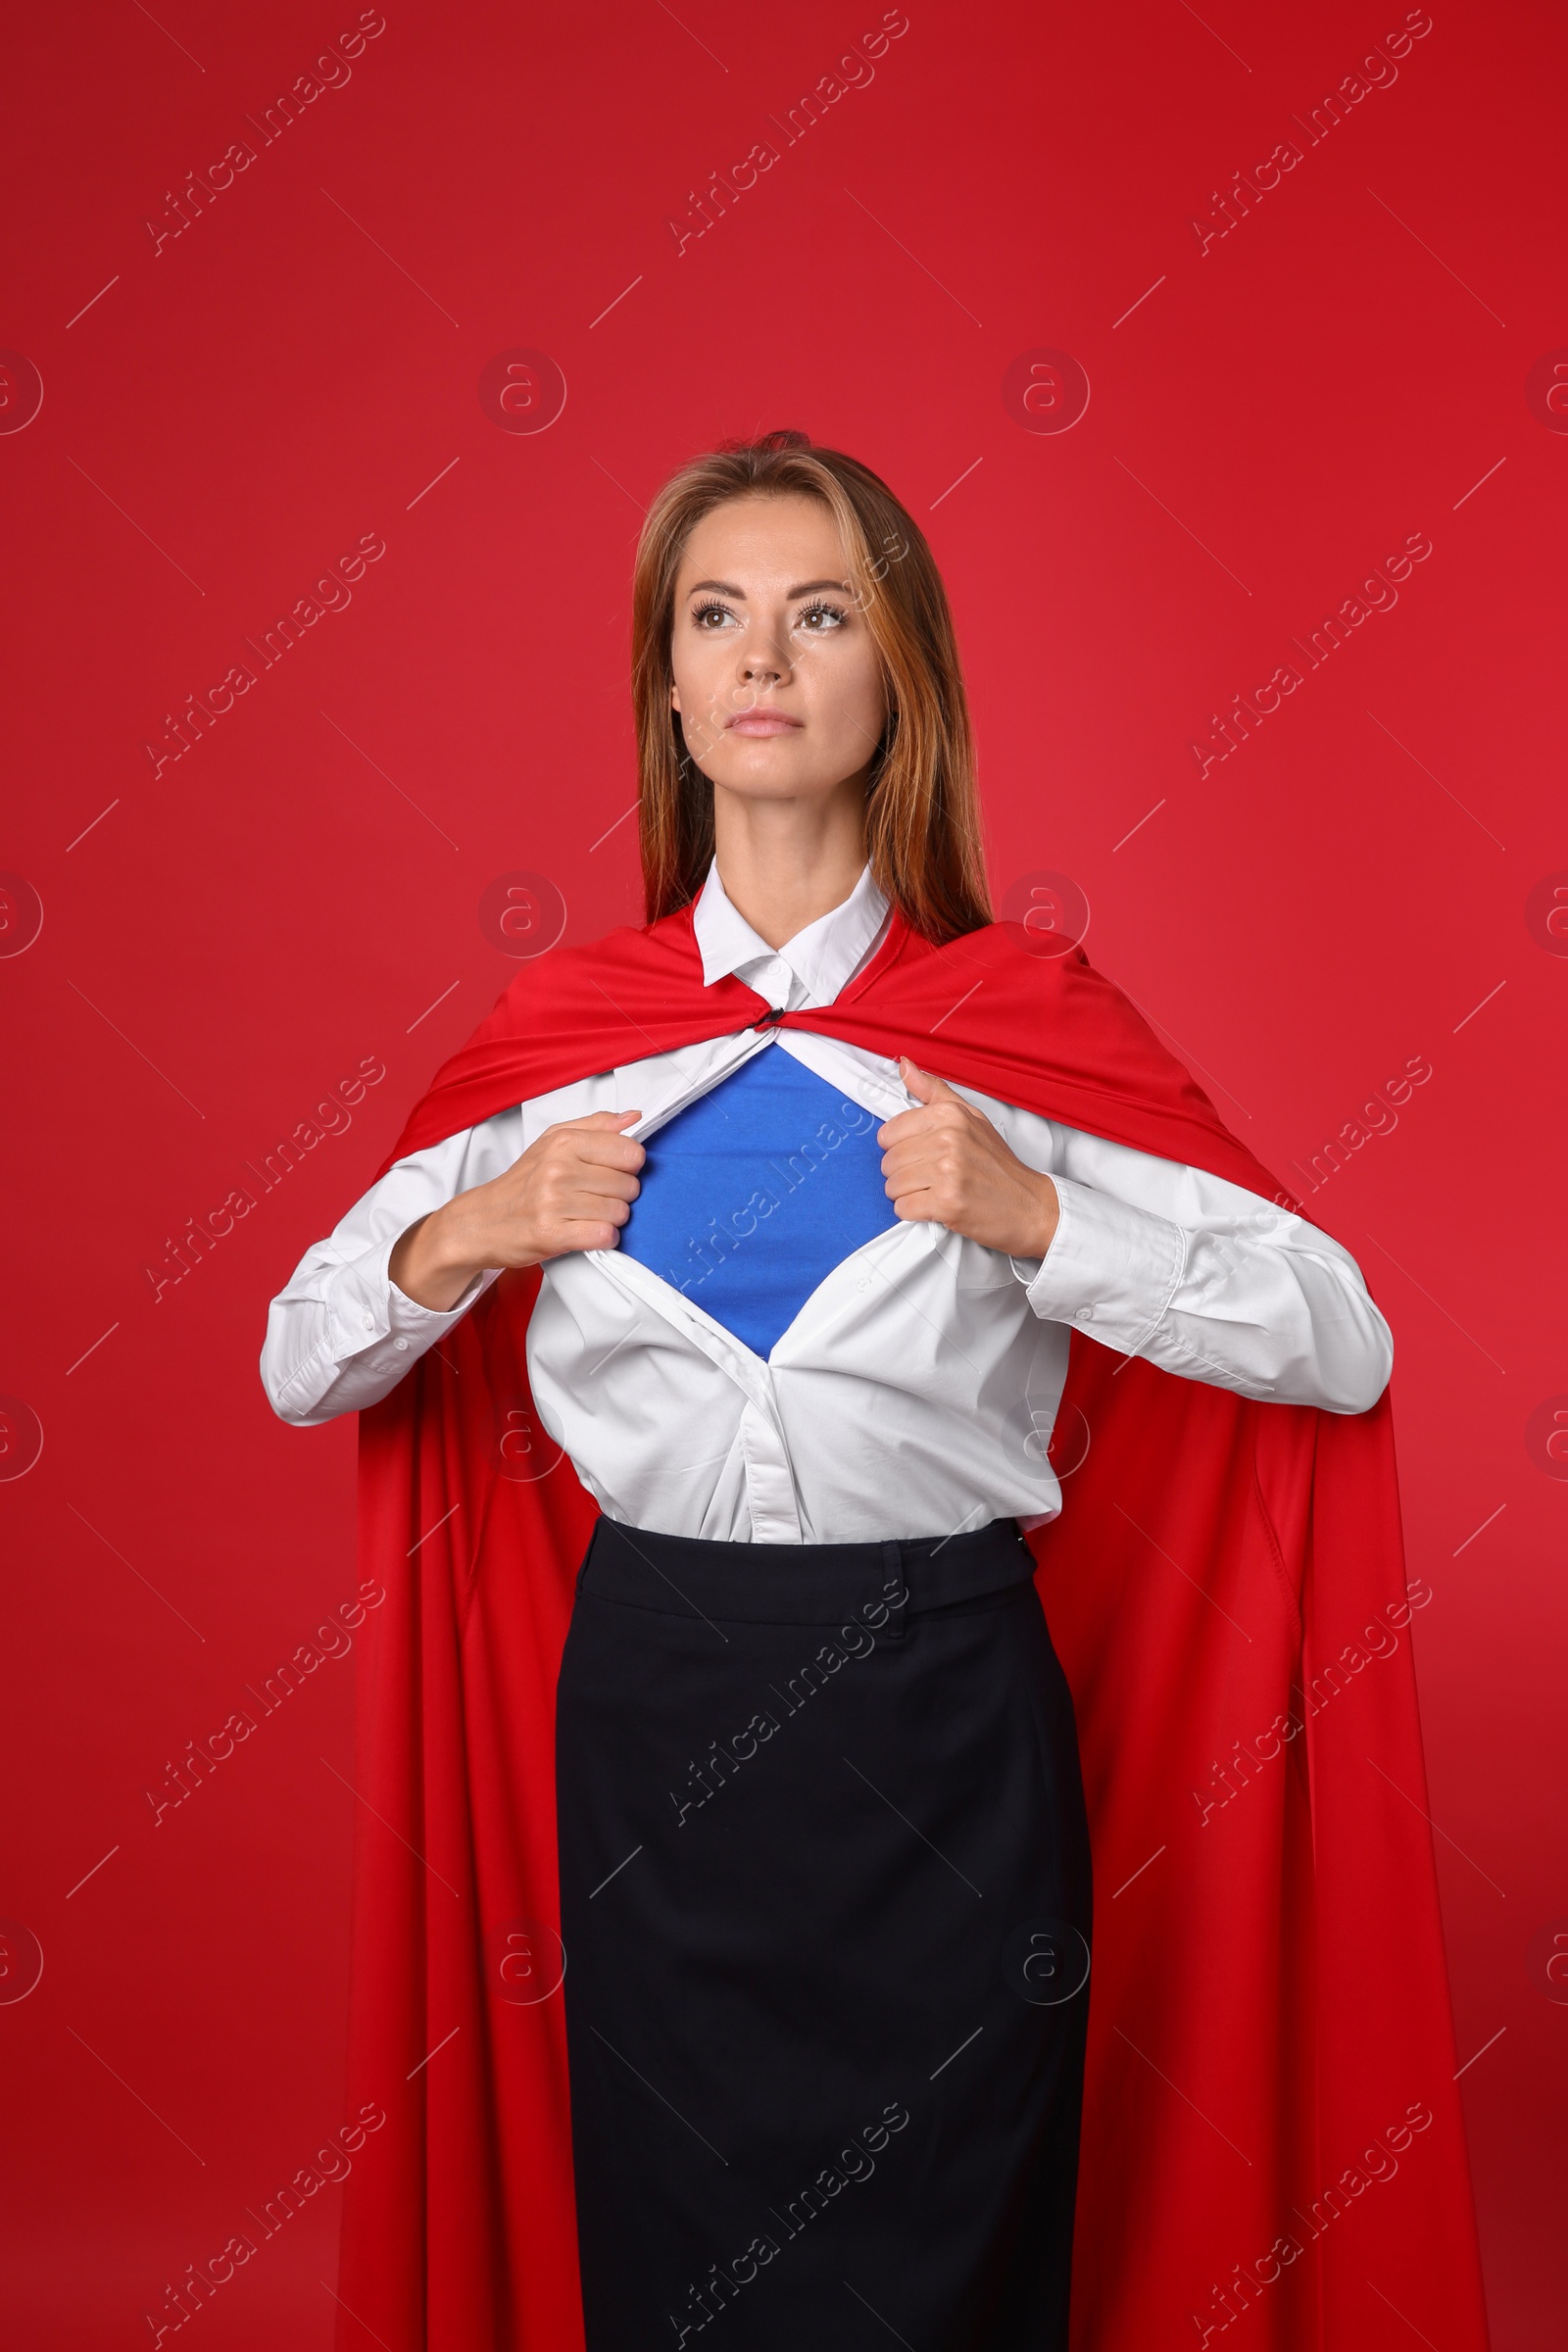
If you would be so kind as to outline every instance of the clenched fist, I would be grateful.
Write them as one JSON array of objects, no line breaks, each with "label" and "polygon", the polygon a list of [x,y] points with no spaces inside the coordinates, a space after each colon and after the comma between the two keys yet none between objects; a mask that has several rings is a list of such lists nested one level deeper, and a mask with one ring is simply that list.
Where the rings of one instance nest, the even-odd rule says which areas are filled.
[{"label": "clenched fist", "polygon": [[645,1148],[620,1132],[642,1114],[636,1110],[595,1113],[549,1127],[502,1175],[460,1196],[408,1228],[394,1247],[389,1263],[391,1279],[413,1301],[441,1312],[453,1306],[482,1269],[530,1266],[570,1251],[613,1248],[638,1192]]},{"label": "clenched fist", "polygon": [[1052,1178],[1019,1161],[990,1120],[963,1101],[953,1088],[901,1055],[900,1076],[919,1106],[894,1115],[878,1131],[886,1192],[900,1220],[934,1222],[995,1250],[1018,1258],[1044,1258],[1059,1221],[1059,1201]]}]

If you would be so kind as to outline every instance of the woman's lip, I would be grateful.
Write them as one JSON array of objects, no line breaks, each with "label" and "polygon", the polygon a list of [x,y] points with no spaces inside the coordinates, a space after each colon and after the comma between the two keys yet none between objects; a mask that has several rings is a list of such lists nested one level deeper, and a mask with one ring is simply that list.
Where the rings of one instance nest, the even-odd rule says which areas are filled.
[{"label": "woman's lip", "polygon": [[757,737],[768,736],[799,728],[803,722],[774,709],[758,706],[754,706],[735,714],[727,723],[729,731]]}]

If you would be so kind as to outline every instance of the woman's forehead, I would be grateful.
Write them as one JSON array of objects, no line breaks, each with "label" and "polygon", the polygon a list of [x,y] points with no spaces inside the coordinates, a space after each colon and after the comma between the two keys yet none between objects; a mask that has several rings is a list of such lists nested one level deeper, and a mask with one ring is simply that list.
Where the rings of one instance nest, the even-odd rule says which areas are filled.
[{"label": "woman's forehead", "polygon": [[788,495],[727,500],[701,518],[693,528],[682,554],[680,576],[720,572],[733,581],[743,568],[760,582],[787,574],[800,577],[803,560],[813,576],[826,568],[843,570],[844,553],[835,517],[823,503],[806,495]]}]

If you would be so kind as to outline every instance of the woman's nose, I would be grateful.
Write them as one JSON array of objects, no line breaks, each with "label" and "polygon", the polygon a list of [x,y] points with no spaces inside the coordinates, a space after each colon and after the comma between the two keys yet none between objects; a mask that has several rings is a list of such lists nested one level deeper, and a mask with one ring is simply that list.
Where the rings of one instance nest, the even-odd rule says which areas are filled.
[{"label": "woman's nose", "polygon": [[740,676],[750,682],[777,681],[788,667],[788,661],[781,648],[760,632],[742,649],[740,663]]}]

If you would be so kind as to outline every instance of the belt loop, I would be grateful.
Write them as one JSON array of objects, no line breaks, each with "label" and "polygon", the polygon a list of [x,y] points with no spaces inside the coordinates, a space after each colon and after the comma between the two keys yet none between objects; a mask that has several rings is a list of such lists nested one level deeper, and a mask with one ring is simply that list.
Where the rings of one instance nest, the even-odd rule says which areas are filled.
[{"label": "belt loop", "polygon": [[884,1630],[885,1638],[893,1642],[903,1642],[906,1632],[906,1604],[908,1598],[905,1569],[904,1544],[898,1540],[883,1541],[884,1589],[881,1597],[889,1609],[889,1615]]}]

